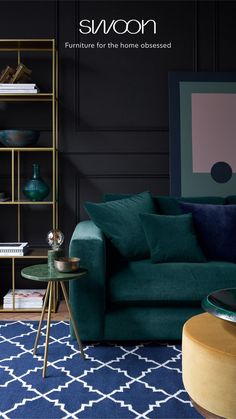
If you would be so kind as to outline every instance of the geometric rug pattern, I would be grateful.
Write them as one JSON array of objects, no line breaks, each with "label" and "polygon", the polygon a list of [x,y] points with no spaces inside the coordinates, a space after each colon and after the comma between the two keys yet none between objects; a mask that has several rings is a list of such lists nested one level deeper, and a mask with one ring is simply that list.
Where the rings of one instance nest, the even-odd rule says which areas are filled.
[{"label": "geometric rug pattern", "polygon": [[48,357],[47,378],[42,379],[42,372],[46,326],[44,322],[36,356],[32,357],[32,350],[37,330],[38,322],[30,321],[2,322],[0,324],[0,417],[21,419],[88,418],[111,419],[115,418],[124,419],[129,418],[144,419],[155,418],[178,419],[202,418],[192,406],[188,396],[183,386],[181,375],[181,345],[161,344],[149,342],[142,343],[106,344],[95,343],[83,344],[87,359],[83,360],[80,356],[77,342],[70,339],[68,322],[52,322],[51,326]]}]

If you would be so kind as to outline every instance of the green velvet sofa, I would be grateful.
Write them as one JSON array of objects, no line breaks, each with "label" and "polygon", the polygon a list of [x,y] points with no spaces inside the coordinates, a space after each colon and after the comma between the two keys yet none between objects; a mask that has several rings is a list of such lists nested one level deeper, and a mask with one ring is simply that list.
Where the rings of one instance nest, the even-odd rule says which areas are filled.
[{"label": "green velvet sofa", "polygon": [[[87,341],[150,340],[172,340],[181,339],[182,327],[185,321],[192,316],[201,312],[201,300],[210,292],[217,289],[231,287],[236,287],[236,267],[235,263],[210,261],[203,263],[160,263],[154,264],[148,259],[130,262],[122,260],[97,226],[91,221],[82,221],[76,227],[70,242],[70,256],[80,257],[82,265],[88,269],[88,274],[81,279],[70,282],[70,300],[75,316],[81,339]],[[181,213],[178,203],[179,198],[169,197],[153,197],[158,213],[172,215]],[[226,198],[216,197],[192,198],[184,198],[185,201],[218,204],[236,204],[236,196]],[[109,199],[117,199],[117,196],[110,195]]]}]

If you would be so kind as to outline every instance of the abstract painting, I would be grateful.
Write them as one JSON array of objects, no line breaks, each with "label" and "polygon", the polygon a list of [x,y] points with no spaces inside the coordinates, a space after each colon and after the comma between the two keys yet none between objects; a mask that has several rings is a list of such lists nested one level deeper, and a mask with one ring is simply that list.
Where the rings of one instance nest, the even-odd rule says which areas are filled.
[{"label": "abstract painting", "polygon": [[206,196],[215,195],[224,196],[236,194],[236,73],[170,73],[169,79],[170,99],[170,195],[183,196]]}]

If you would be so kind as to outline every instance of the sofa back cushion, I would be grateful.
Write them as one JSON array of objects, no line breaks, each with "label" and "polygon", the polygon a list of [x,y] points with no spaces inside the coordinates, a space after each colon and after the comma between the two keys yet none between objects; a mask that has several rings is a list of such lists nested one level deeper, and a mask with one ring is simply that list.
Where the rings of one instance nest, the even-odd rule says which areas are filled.
[{"label": "sofa back cushion", "polygon": [[94,222],[103,232],[107,238],[111,240],[112,244],[117,248],[121,255],[127,259],[132,260],[144,259],[149,256],[149,249],[139,216],[140,213],[155,213],[155,209],[152,198],[149,192],[143,192],[143,193],[119,200],[102,203],[92,203],[88,202],[84,205],[86,210]]},{"label": "sofa back cushion", "polygon": [[178,216],[168,215],[146,214],[141,214],[140,216],[149,246],[151,255],[151,260],[153,263],[180,262],[205,262],[206,259],[198,243],[193,224],[192,214],[176,215]]},{"label": "sofa back cushion", "polygon": [[177,215],[182,214],[182,210],[180,206],[180,203],[184,201],[184,202],[195,203],[205,204],[220,205],[218,204],[224,205],[226,202],[225,198],[221,197],[208,196],[206,197],[186,197],[188,198],[181,197],[161,196],[157,196],[159,197],[155,197],[155,201],[160,214],[167,215]]},{"label": "sofa back cushion", "polygon": [[231,204],[236,205],[236,195],[231,195],[226,198],[226,203],[231,205],[233,205]]},{"label": "sofa back cushion", "polygon": [[236,205],[208,205],[187,203],[181,202],[181,206],[183,213],[192,213],[196,230],[200,244],[205,254],[209,260],[219,260],[232,262],[236,263]]},{"label": "sofa back cushion", "polygon": [[[185,202],[206,204],[219,205],[219,204],[223,205],[227,203],[236,203],[236,196],[232,196],[227,198],[213,196],[199,197],[189,197],[185,198],[181,197],[165,196],[153,196],[153,202],[158,213],[164,215],[179,215],[183,213],[180,207],[179,203],[183,201]],[[122,194],[108,193],[104,195],[103,200],[106,202],[118,200],[133,196],[130,194]],[[229,201],[226,200],[229,199]]]}]

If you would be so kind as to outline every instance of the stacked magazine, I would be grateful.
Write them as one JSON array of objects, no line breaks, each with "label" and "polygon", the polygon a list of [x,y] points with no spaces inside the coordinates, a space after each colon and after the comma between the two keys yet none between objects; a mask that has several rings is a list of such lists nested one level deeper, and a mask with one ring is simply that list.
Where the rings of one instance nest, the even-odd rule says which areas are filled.
[{"label": "stacked magazine", "polygon": [[39,93],[39,90],[35,83],[27,83],[23,84],[19,83],[14,84],[12,83],[0,83],[0,94],[34,94]]},{"label": "stacked magazine", "polygon": [[[43,300],[46,292],[46,289],[15,289],[14,296],[15,294],[15,308],[26,308],[24,309],[33,308],[42,308],[43,304]],[[12,309],[13,307],[13,293],[10,289],[4,297],[3,302],[3,308],[6,309]]]}]

